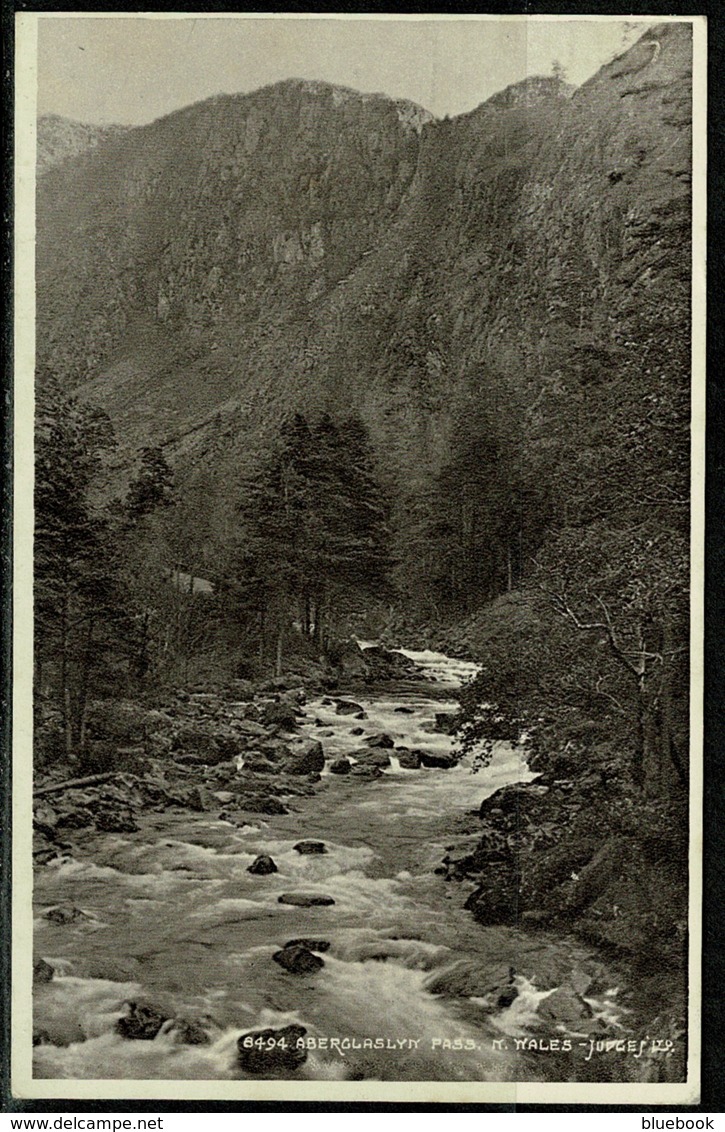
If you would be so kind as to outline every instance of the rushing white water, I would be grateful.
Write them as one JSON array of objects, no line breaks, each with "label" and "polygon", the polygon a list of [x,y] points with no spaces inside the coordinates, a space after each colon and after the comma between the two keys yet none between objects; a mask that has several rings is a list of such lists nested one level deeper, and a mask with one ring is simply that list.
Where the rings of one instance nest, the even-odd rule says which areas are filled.
[{"label": "rushing white water", "polygon": [[[436,872],[451,838],[474,847],[478,831],[477,810],[482,799],[503,784],[531,778],[520,750],[499,743],[489,768],[474,776],[465,760],[450,769],[403,770],[393,749],[392,764],[378,780],[326,773],[314,797],[292,799],[287,816],[251,816],[241,829],[208,814],[172,813],[145,815],[138,834],[83,834],[83,855],[41,869],[36,884],[36,952],[57,967],[54,980],[35,989],[35,1024],[47,1037],[35,1050],[37,1077],[223,1079],[244,1076],[235,1061],[236,1038],[245,1031],[297,1022],[306,1027],[312,1047],[298,1077],[445,1080],[535,1079],[540,1070],[513,1051],[493,1046],[503,1036],[536,1031],[538,1003],[573,970],[592,963],[590,955],[570,942],[533,941],[512,928],[481,928],[461,906],[470,886],[450,884]],[[386,732],[397,746],[449,755],[454,739],[435,729],[435,715],[456,710],[454,700],[440,699],[431,691],[321,698],[307,705],[304,731],[322,740],[329,763],[343,754],[355,761],[370,734]],[[150,1000],[171,1017],[204,1018],[207,1044],[184,1045],[171,1023],[152,1041],[128,1041],[114,1031],[125,1001]],[[271,957],[286,941],[303,937],[330,942],[321,970],[301,976],[285,972]],[[405,651],[448,691],[476,669],[434,653]],[[85,916],[62,926],[44,919],[42,910],[58,902],[77,905]],[[330,896],[334,905],[302,907],[278,902],[284,892]],[[267,876],[251,875],[247,868],[259,854],[271,855],[279,871]],[[496,1003],[509,968],[517,968],[516,1000]],[[302,855],[293,848],[302,837],[323,840],[325,854]],[[615,1002],[604,994],[594,1018],[615,1018]],[[338,699],[356,703],[363,713],[339,714]],[[546,987],[537,985],[537,971],[546,972]]]}]

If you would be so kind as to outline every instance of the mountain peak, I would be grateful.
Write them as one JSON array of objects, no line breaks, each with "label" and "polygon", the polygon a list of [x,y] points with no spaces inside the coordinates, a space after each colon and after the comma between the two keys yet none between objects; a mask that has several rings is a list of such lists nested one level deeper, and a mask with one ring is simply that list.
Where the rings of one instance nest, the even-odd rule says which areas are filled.
[{"label": "mountain peak", "polygon": [[425,124],[435,120],[435,116],[425,108],[410,100],[390,96],[382,92],[362,92],[350,87],[325,81],[300,78],[292,78],[279,81],[260,89],[264,92],[274,91],[283,94],[289,93],[320,98],[329,99],[336,108],[349,104],[375,104],[391,106],[395,108],[402,123],[419,132]]}]

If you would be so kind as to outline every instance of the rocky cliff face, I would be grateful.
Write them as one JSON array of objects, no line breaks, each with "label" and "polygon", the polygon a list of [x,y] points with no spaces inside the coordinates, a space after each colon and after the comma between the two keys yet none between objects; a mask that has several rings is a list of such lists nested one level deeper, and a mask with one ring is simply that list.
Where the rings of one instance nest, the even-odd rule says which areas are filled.
[{"label": "rocky cliff face", "polygon": [[220,477],[255,450],[283,410],[356,409],[366,420],[391,476],[416,491],[445,455],[452,409],[465,391],[500,389],[503,408],[514,387],[534,422],[543,398],[556,398],[562,370],[578,364],[583,386],[622,356],[643,358],[689,269],[691,39],[688,25],[668,24],[655,29],[575,92],[556,80],[525,80],[460,118],[437,122],[418,107],[323,84],[292,80],[243,96],[221,96],[112,138],[46,172],[38,187],[38,358],[106,408],[129,443],[163,442],[170,457]]},{"label": "rocky cliff face", "polygon": [[92,149],[106,140],[122,134],[128,128],[120,125],[98,126],[80,122],[54,114],[47,114],[40,117],[37,124],[37,171],[40,176],[54,166]]}]

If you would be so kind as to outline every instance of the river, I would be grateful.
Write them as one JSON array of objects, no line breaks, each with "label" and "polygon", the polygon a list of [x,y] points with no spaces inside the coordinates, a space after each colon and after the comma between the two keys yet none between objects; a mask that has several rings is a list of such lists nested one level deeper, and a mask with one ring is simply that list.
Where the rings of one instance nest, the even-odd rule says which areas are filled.
[{"label": "river", "polygon": [[[320,699],[307,703],[302,731],[323,741],[328,764],[314,796],[291,799],[289,814],[251,818],[242,828],[205,813],[142,813],[136,834],[79,834],[82,856],[62,858],[39,870],[35,885],[36,951],[57,970],[53,981],[35,987],[35,1024],[49,1039],[34,1050],[36,1078],[233,1079],[246,1076],[236,1063],[236,1041],[240,1033],[297,1022],[308,1030],[308,1059],[295,1072],[300,1078],[402,1080],[547,1080],[560,1064],[516,1047],[516,1039],[541,1034],[540,1005],[556,986],[571,984],[582,971],[596,974],[598,989],[587,994],[592,1013],[587,1032],[618,1025],[617,988],[599,957],[575,941],[503,927],[481,927],[462,906],[471,884],[450,882],[435,872],[447,850],[475,845],[479,803],[501,785],[531,779],[521,750],[500,743],[490,766],[474,775],[466,759],[451,769],[401,770],[393,751],[392,765],[379,780],[329,774],[329,762],[342,754],[353,756],[369,733],[387,731],[399,746],[449,753],[454,740],[433,730],[435,714],[456,710],[455,690],[476,668],[434,653],[405,650],[432,682],[382,688],[353,696],[366,712],[363,720],[337,714],[334,703]],[[114,1031],[125,1001],[156,1003],[170,1015],[204,1019],[207,1044],[182,1044],[172,1026],[150,1041],[127,1040]],[[317,949],[325,965],[309,975],[290,974],[271,958],[288,941],[303,938],[329,942],[329,949]],[[335,904],[304,908],[278,902],[281,893],[300,893],[330,896]],[[85,913],[68,925],[49,922],[41,912],[55,904],[73,904]],[[247,867],[261,853],[272,857],[279,871],[263,876],[250,874]],[[326,853],[303,855],[293,849],[300,838],[324,841]],[[560,1023],[551,1024],[556,1040],[587,1038]]]}]

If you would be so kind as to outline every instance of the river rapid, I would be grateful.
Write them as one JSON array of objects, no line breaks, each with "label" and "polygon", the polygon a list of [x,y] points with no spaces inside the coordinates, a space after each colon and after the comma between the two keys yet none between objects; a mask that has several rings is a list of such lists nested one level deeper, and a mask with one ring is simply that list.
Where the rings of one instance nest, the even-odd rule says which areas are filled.
[{"label": "river rapid", "polygon": [[[478,925],[462,907],[471,885],[449,882],[435,871],[450,848],[460,853],[476,842],[480,801],[503,785],[531,779],[522,750],[499,744],[490,767],[474,775],[466,758],[451,769],[402,770],[393,750],[391,767],[378,780],[329,774],[329,763],[342,754],[352,758],[368,734],[387,731],[399,746],[449,753],[454,740],[434,730],[435,714],[456,710],[455,690],[476,668],[434,653],[406,651],[431,681],[355,694],[367,718],[338,715],[333,702],[317,699],[306,704],[302,732],[322,741],[328,762],[314,796],[292,798],[286,815],[251,816],[242,828],[205,813],[172,812],[140,814],[136,834],[79,834],[79,857],[64,857],[39,870],[35,884],[35,951],[57,970],[53,980],[34,989],[34,1025],[47,1036],[34,1052],[37,1078],[228,1080],[246,1077],[235,1058],[240,1033],[297,1023],[307,1028],[308,1059],[294,1072],[297,1078],[462,1081],[557,1079],[561,1064],[523,1046],[522,1038],[585,1041],[591,1033],[621,1025],[615,978],[598,956],[572,939]],[[206,1044],[184,1044],[172,1025],[152,1040],[128,1040],[114,1031],[127,1001],[158,1004],[170,1016],[204,1020]],[[597,976],[586,996],[592,1012],[585,1035],[540,1015],[541,1005],[558,985],[570,985],[581,970]],[[330,942],[320,969],[304,976],[287,972],[271,958],[288,941],[301,938]],[[65,925],[49,922],[41,913],[56,904],[75,904],[85,916]],[[277,901],[283,892],[330,896],[335,904],[302,908]],[[261,854],[272,856],[279,870],[271,875],[250,875],[248,865]],[[326,853],[303,855],[293,850],[300,838],[324,841]]]}]

